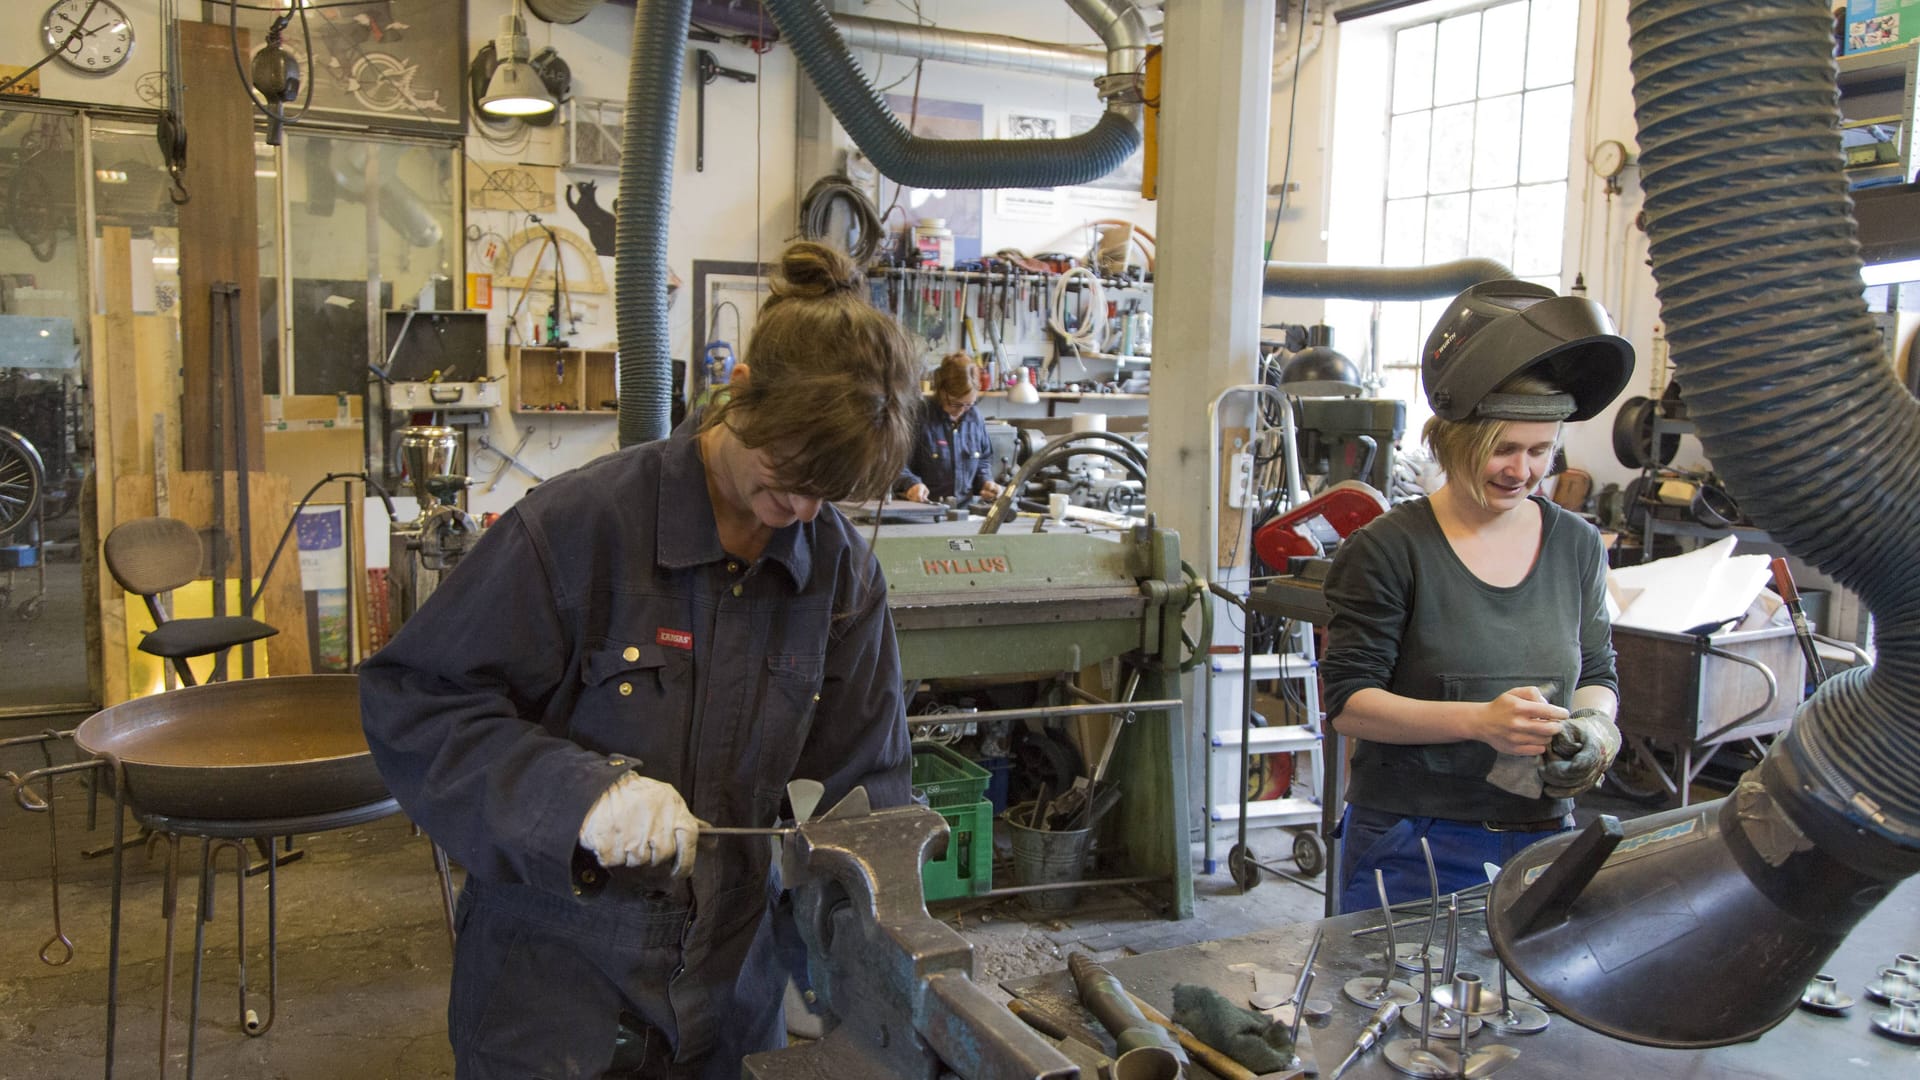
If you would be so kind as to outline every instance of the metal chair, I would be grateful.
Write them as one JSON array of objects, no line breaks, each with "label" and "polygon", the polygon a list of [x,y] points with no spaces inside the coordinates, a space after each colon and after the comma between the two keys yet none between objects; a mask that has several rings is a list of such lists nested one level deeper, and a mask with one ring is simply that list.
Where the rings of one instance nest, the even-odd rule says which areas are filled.
[{"label": "metal chair", "polygon": [[204,554],[200,539],[193,528],[181,520],[158,516],[129,520],[111,530],[104,543],[104,558],[112,577],[125,590],[142,596],[157,626],[139,641],[139,650],[171,660],[183,685],[196,685],[188,663],[191,658],[216,654],[278,634],[278,629],[248,616],[220,616],[171,619],[157,599],[158,595],[188,585],[199,576]]}]

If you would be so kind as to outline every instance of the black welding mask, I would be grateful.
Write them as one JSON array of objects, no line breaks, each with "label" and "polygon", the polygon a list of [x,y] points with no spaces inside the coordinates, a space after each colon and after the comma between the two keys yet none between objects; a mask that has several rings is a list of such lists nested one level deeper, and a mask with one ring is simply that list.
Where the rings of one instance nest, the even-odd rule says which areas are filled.
[{"label": "black welding mask", "polygon": [[[1599,304],[1581,297],[1563,297],[1542,286],[1518,280],[1494,280],[1473,285],[1455,297],[1426,340],[1422,358],[1422,385],[1435,416],[1456,421],[1473,418],[1586,420],[1600,413],[1624,388],[1635,366],[1632,345],[1616,334],[1608,316]],[[1496,408],[1487,400],[1502,383],[1522,374],[1534,375],[1560,389],[1572,400],[1547,415]]]}]

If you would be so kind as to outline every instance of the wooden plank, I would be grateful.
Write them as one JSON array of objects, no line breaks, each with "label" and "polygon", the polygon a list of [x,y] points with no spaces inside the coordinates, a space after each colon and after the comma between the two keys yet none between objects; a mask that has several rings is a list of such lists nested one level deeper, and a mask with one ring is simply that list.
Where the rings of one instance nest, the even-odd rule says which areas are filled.
[{"label": "wooden plank", "polygon": [[[183,20],[179,25],[187,114],[192,118],[193,144],[184,181],[191,199],[179,209],[182,353],[185,361],[182,414],[184,467],[203,471],[211,466],[213,416],[209,401],[211,303],[210,288],[216,282],[235,282],[240,289],[235,309],[240,332],[242,393],[249,436],[249,470],[258,471],[263,464],[261,394],[258,246],[253,141],[253,107],[235,75],[227,26]],[[228,469],[237,471],[232,421],[221,425],[226,448],[222,457]],[[241,53],[249,53],[246,31],[242,30]],[[222,372],[223,382],[231,383],[231,364]],[[230,384],[223,396],[232,401]],[[217,353],[225,357],[224,341]]]},{"label": "wooden plank", "polygon": [[[311,673],[304,593],[299,575],[297,552],[286,553],[268,583],[254,616],[280,629],[280,633],[267,640],[268,669],[273,676]],[[255,577],[262,573],[293,510],[286,477],[268,473],[253,473],[250,484],[252,518],[250,543]],[[169,478],[170,515],[200,530],[210,526],[212,515],[210,474],[202,471],[176,473]],[[149,473],[118,477],[115,499],[122,521],[152,514],[154,480]],[[120,618],[118,643],[105,633],[103,667],[110,676],[118,669],[118,680],[104,679],[109,705],[127,698],[124,615]],[[237,552],[237,486],[231,474],[224,486],[229,543]],[[110,626],[107,608],[122,601],[118,588],[103,588],[102,627]],[[230,562],[229,573],[237,574],[237,559]]]}]

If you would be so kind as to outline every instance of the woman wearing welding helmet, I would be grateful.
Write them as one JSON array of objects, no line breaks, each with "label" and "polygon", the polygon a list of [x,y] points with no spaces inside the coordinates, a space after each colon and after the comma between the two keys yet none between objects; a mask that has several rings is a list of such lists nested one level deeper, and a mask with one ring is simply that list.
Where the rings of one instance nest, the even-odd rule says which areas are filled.
[{"label": "woman wearing welding helmet", "polygon": [[1606,560],[1595,528],[1535,493],[1548,471],[1566,421],[1591,419],[1618,395],[1632,372],[1633,353],[1597,304],[1517,280],[1476,284],[1455,298],[1425,343],[1422,385],[1435,414],[1423,434],[1448,480],[1434,495],[1401,504],[1342,543],[1325,586],[1334,613],[1322,669],[1330,722],[1353,742],[1340,868],[1343,912],[1377,906],[1376,870],[1383,872],[1391,903],[1425,896],[1430,886],[1420,841],[1429,842],[1444,893],[1487,882],[1485,864],[1499,864],[1545,835],[1571,826],[1572,797],[1594,786],[1618,750],[1616,674],[1605,602]]}]

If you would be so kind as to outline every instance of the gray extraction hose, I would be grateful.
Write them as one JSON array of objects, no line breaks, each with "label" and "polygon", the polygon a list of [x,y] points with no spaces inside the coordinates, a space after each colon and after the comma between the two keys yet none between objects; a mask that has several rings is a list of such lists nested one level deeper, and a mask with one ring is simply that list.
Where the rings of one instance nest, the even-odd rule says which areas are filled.
[{"label": "gray extraction hose", "polygon": [[[1920,579],[1913,569],[1920,536],[1920,409],[1896,380],[1862,296],[1861,264],[1837,136],[1832,20],[1825,0],[1754,0],[1717,4],[1691,0],[1634,0],[1628,14],[1650,249],[1667,340],[1701,442],[1743,509],[1773,537],[1863,597],[1877,621],[1878,665],[1846,672],[1823,683],[1778,745],[1810,781],[1811,799],[1863,830],[1910,851],[1920,847]],[[1869,856],[1887,868],[1871,851],[1834,855],[1851,864]]]},{"label": "gray extraction hose", "polygon": [[1452,296],[1479,282],[1514,278],[1513,271],[1498,261],[1485,258],[1470,258],[1424,266],[1402,267],[1337,266],[1299,263],[1267,262],[1263,282],[1263,295],[1325,299],[1358,299],[1388,301],[1407,301]]},{"label": "gray extraction hose", "polygon": [[1114,171],[1139,147],[1141,136],[1126,107],[1113,104],[1092,129],[1080,135],[1054,140],[940,140],[915,137],[889,109],[850,54],[822,0],[765,0],[766,8],[819,94],[856,144],[885,176],[907,186],[952,189],[1049,187],[1082,184]]},{"label": "gray extraction hose", "polygon": [[686,65],[683,52],[690,21],[691,0],[652,0],[636,5],[616,213],[615,298],[619,355],[618,434],[621,447],[663,438],[669,433],[671,386],[667,256],[677,112]]}]

